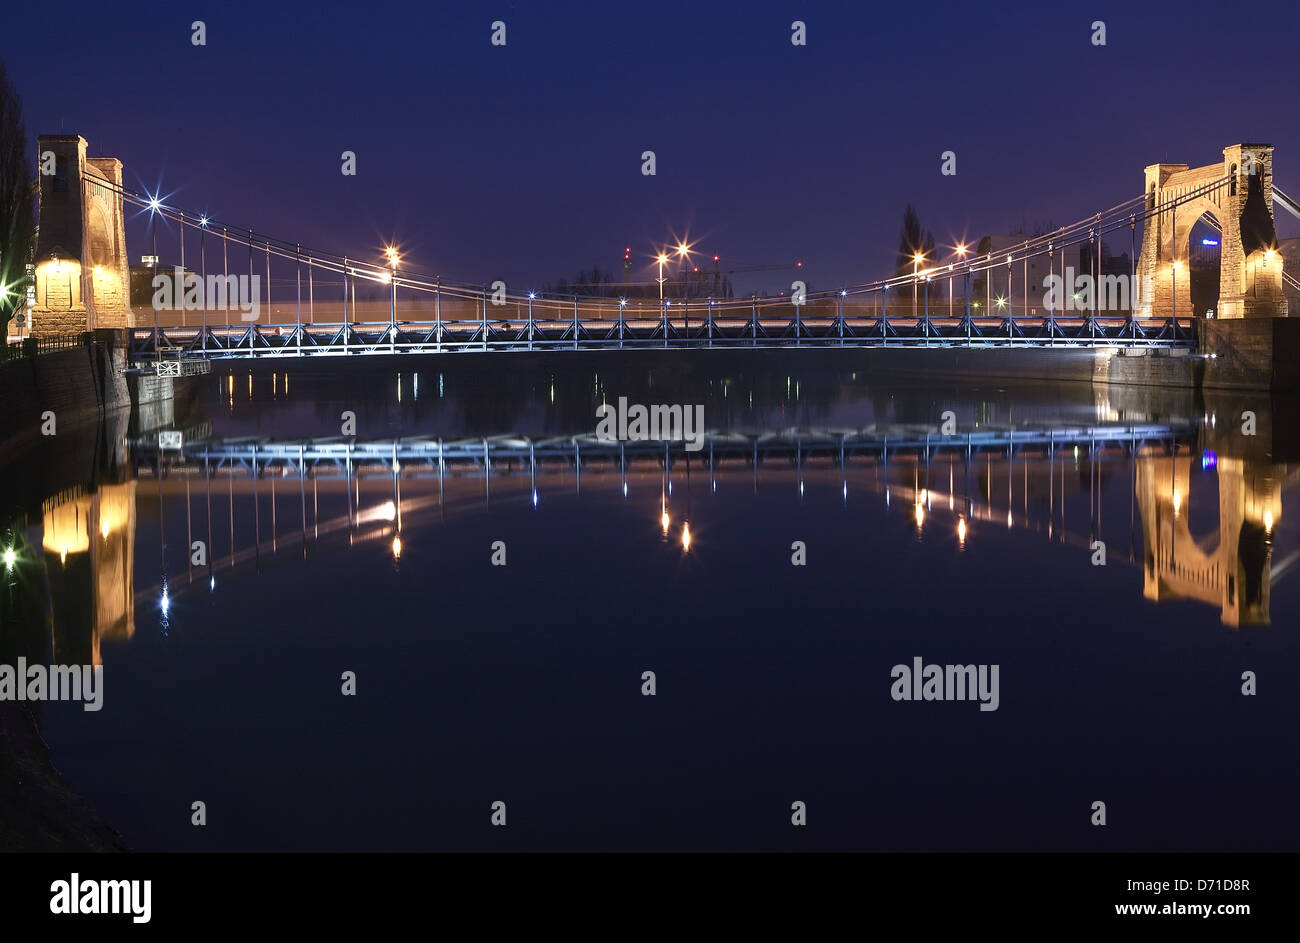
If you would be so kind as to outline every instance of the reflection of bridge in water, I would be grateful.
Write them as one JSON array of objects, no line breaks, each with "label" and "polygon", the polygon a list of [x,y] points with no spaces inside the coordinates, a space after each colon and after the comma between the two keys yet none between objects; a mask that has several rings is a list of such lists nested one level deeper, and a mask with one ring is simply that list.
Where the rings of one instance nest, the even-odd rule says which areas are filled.
[{"label": "reflection of bridge in water", "polygon": [[1232,626],[1268,624],[1270,587],[1292,568],[1298,554],[1292,553],[1277,567],[1271,567],[1273,534],[1281,518],[1281,492],[1297,476],[1283,465],[1225,457],[1213,459],[1217,471],[1219,526],[1215,533],[1198,540],[1192,536],[1189,526],[1191,455],[1149,456],[1137,464],[1137,501],[1142,510],[1144,595],[1155,601],[1177,598],[1194,599],[1221,608],[1223,623]]},{"label": "reflection of bridge in water", "polygon": [[[737,486],[788,489],[792,500],[804,500],[805,484],[842,496],[867,492],[914,518],[918,530],[952,534],[963,548],[987,527],[1037,533],[1045,540],[1076,547],[1085,566],[1095,539],[1109,542],[1108,562],[1143,567],[1145,597],[1157,601],[1185,598],[1215,605],[1231,627],[1268,624],[1270,587],[1291,570],[1297,554],[1272,567],[1273,536],[1282,519],[1281,494],[1300,473],[1267,461],[1219,457],[1212,477],[1192,478],[1191,425],[1148,424],[983,430],[946,437],[919,427],[708,434],[699,452],[685,453],[681,442],[599,442],[593,435],[536,439],[512,436],[465,439],[408,438],[386,441],[206,439],[169,453],[138,442],[133,449],[137,480],[49,499],[43,511],[41,546],[49,585],[56,661],[100,664],[99,641],[131,639],[137,610],[163,613],[184,594],[217,585],[217,578],[330,548],[383,541],[400,558],[403,529],[487,508],[495,501],[539,507],[543,495],[594,493],[654,502],[655,526],[690,552],[688,501],[694,488],[697,527],[708,515],[699,493]],[[167,527],[180,527],[179,503],[184,505],[186,553],[163,552],[161,583],[135,588],[137,519],[159,513],[159,541],[165,548]],[[1122,474],[1132,483],[1129,522],[1103,519],[1102,488]],[[1201,517],[1217,478],[1218,534],[1194,538],[1188,517]],[[205,541],[206,565],[194,565],[188,549],[195,540]]]}]

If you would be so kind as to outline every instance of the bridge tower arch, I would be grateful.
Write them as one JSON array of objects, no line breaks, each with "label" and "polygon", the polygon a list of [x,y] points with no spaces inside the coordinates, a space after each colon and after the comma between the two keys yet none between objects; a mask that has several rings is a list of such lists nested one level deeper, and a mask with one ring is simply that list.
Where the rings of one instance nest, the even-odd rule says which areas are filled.
[{"label": "bridge tower arch", "polygon": [[[1289,315],[1282,287],[1283,262],[1274,228],[1273,205],[1273,145],[1244,143],[1223,148],[1223,162],[1192,169],[1181,163],[1159,163],[1144,168],[1147,217],[1136,271],[1140,296],[1137,312],[1140,317],[1191,316],[1192,310],[1188,246],[1193,225],[1204,216],[1211,216],[1220,229],[1220,292],[1214,315],[1216,319],[1275,318]],[[1175,200],[1188,199],[1174,207]]]},{"label": "bridge tower arch", "polygon": [[38,154],[54,154],[54,173],[39,176],[39,227],[35,257],[35,302],[30,333],[34,336],[76,333],[97,328],[134,328],[136,317],[129,305],[129,272],[123,212],[121,161],[115,158],[87,157],[87,141],[78,135],[41,135],[38,139]]}]

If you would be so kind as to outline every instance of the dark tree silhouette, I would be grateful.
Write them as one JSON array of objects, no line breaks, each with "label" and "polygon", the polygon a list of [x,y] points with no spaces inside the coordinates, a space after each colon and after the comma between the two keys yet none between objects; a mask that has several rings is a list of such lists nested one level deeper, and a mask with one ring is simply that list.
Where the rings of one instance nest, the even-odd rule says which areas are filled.
[{"label": "dark tree silhouette", "polygon": [[918,252],[922,253],[929,264],[933,264],[935,257],[935,241],[933,235],[921,227],[917,213],[912,205],[908,204],[905,210],[900,236],[896,274],[909,274],[913,271],[914,257]]},{"label": "dark tree silhouette", "polygon": [[4,63],[0,59],[0,290],[0,333],[0,341],[7,339],[9,322],[26,300],[26,271],[33,242],[34,184],[26,152],[26,134],[17,93],[8,78]]}]

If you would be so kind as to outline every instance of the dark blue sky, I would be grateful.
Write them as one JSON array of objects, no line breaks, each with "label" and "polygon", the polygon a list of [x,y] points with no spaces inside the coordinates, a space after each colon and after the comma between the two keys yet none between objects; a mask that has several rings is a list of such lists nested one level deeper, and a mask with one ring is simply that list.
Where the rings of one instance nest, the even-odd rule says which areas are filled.
[{"label": "dark blue sky", "polygon": [[[288,5],[227,1],[191,4],[19,4],[9,12],[3,54],[22,97],[29,133],[65,130],[87,136],[93,153],[123,158],[129,184],[171,193],[171,203],[320,249],[378,257],[383,241],[398,238],[412,266],[456,280],[506,279],[514,290],[565,277],[595,265],[619,272],[625,244],[648,273],[652,250],[683,233],[732,265],[804,260],[807,281],[821,288],[880,276],[892,265],[903,208],[911,200],[940,243],[1049,221],[1058,226],[1139,193],[1143,165],[1167,159],[1199,165],[1219,160],[1222,146],[1247,139],[1277,145],[1277,184],[1300,193],[1300,132],[1294,119],[1300,80],[1292,62],[1300,13],[1281,2],[1239,9],[1215,4],[836,4],[805,1],[720,3],[389,3]],[[488,43],[493,19],[507,21],[507,46]],[[339,174],[343,150],[357,152],[358,177]],[[940,153],[956,151],[958,175],[940,176]],[[191,46],[190,22],[206,21],[207,47]],[[808,46],[791,46],[790,23],[807,22]],[[1106,21],[1107,46],[1090,45],[1091,21]],[[640,154],[656,151],[658,175],[642,177]],[[769,275],[752,287],[786,287]]]}]

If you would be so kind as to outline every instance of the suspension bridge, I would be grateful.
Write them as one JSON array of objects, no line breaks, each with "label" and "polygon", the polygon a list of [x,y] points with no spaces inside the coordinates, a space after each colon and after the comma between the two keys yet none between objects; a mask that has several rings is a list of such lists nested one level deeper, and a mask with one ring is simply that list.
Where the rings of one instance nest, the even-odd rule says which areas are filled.
[{"label": "suspension bridge", "polygon": [[[57,154],[56,176],[42,179],[42,224],[37,256],[33,334],[45,323],[127,328],[132,361],[519,351],[710,347],[893,346],[1186,348],[1197,344],[1197,322],[1188,295],[1187,244],[1193,223],[1207,217],[1224,234],[1219,318],[1286,317],[1283,284],[1300,292],[1300,284],[1284,272],[1273,226],[1274,201],[1297,214],[1297,203],[1272,184],[1272,146],[1243,144],[1224,149],[1224,162],[1190,170],[1183,163],[1148,166],[1145,192],[1080,220],[999,250],[976,255],[960,247],[948,260],[918,260],[912,272],[839,288],[742,299],[663,296],[655,299],[511,291],[501,282],[480,286],[402,268],[395,253],[382,262],[308,249],[302,244],[171,205],[123,186],[120,161],[85,157],[86,142],[78,136],[42,136],[40,146]],[[131,308],[122,219],[125,206],[148,214],[153,276],[178,274],[177,295],[197,283],[196,302],[167,310]],[[1042,293],[1029,274],[1065,277],[1068,251],[1085,246],[1096,270],[1083,309]],[[1100,245],[1126,236],[1130,268],[1123,300],[1104,297]],[[172,242],[165,265],[157,245],[160,227]],[[59,200],[77,192],[81,201]]]}]

